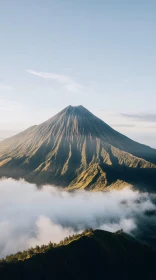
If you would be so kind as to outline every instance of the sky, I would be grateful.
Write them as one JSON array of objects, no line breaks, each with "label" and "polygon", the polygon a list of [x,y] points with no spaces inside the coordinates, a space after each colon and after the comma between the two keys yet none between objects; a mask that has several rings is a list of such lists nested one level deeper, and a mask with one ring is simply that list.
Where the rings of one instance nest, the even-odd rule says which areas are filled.
[{"label": "sky", "polygon": [[32,125],[41,123],[54,115],[68,105],[82,105],[120,132],[135,140],[156,148],[156,78],[156,0],[150,0],[41,0],[0,0],[0,140],[19,132]]}]

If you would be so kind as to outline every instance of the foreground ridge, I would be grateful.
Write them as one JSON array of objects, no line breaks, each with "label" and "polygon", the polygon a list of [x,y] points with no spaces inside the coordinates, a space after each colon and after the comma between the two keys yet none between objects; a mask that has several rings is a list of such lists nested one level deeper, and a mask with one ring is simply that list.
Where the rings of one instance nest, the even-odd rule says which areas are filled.
[{"label": "foreground ridge", "polygon": [[[67,238],[58,245],[50,243],[46,245],[25,251],[30,255],[24,256],[25,252],[15,254],[16,257],[11,256],[6,258],[6,260],[2,260],[0,264],[0,279],[57,279],[104,279],[114,279],[115,276],[118,279],[154,279],[156,255],[150,248],[136,239],[122,231],[112,233],[100,230],[89,230],[80,234]],[[24,258],[20,259],[23,253]]]},{"label": "foreground ridge", "polygon": [[36,255],[36,254],[40,254],[45,253],[53,248],[56,248],[60,246],[67,245],[71,242],[76,240],[83,236],[88,236],[93,234],[93,230],[91,229],[87,230],[86,230],[79,234],[74,234],[71,236],[65,238],[58,243],[53,243],[50,241],[48,245],[44,245],[44,244],[40,246],[36,245],[36,247],[32,247],[29,249],[22,252],[20,251],[14,254],[9,254],[11,255],[6,256],[6,258],[0,259],[0,263],[2,264],[9,263],[14,263],[19,261],[23,261]]}]

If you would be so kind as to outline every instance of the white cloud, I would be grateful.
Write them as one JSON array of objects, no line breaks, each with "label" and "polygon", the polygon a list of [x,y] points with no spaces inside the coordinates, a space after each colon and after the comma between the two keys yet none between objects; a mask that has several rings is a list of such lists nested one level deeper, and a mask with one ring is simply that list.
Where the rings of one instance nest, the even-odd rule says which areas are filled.
[{"label": "white cloud", "polygon": [[3,96],[0,96],[0,141],[7,137],[9,137],[23,130],[23,128],[24,126],[22,122],[21,128],[19,121],[22,116],[23,112],[23,106],[18,100],[14,100],[7,98]]},{"label": "white cloud", "polygon": [[50,241],[52,240],[55,243],[59,243],[59,241],[64,239],[66,237],[75,233],[73,229],[71,228],[63,228],[61,225],[53,223],[48,217],[44,216],[40,216],[36,222],[36,237],[31,238],[28,242],[30,247],[32,246],[46,244]]},{"label": "white cloud", "polygon": [[18,110],[16,109],[21,107],[21,104],[19,102],[7,99],[3,96],[0,96],[0,112],[5,112],[3,111],[7,112],[10,111],[12,112]]},{"label": "white cloud", "polygon": [[7,90],[11,91],[14,90],[14,87],[12,86],[1,83],[0,84],[0,90]]},{"label": "white cloud", "polygon": [[69,92],[73,92],[77,93],[82,91],[85,90],[85,87],[78,83],[71,77],[67,75],[62,75],[54,73],[44,72],[39,72],[29,69],[27,69],[26,72],[31,73],[29,74],[35,75],[41,78],[49,80],[54,80],[56,81],[65,87]]},{"label": "white cloud", "polygon": [[137,225],[136,225],[134,220],[130,218],[125,219],[125,218],[122,219],[118,222],[120,223],[111,223],[105,224],[100,228],[107,231],[114,232],[121,229],[124,229],[125,232],[129,233],[136,229],[137,227]]},{"label": "white cloud", "polygon": [[100,192],[95,193],[83,191],[77,191],[73,193],[69,193],[63,190],[50,186],[46,186],[39,190],[34,184],[29,184],[23,180],[17,181],[10,179],[2,179],[0,183],[0,257],[28,248],[37,244],[47,243],[50,241],[57,242],[74,233],[79,232],[91,227],[94,229],[99,228],[111,231],[115,231],[121,228],[128,233],[137,232],[141,229],[145,229],[155,221],[155,216],[147,216],[146,212],[150,213],[156,210],[156,208],[152,201],[152,197],[148,194],[143,194],[126,189],[120,191]]}]

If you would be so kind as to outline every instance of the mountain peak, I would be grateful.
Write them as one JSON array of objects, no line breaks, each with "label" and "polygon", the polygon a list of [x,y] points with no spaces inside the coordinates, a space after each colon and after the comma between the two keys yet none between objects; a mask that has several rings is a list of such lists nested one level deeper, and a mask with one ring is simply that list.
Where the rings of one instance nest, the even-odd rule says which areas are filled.
[{"label": "mountain peak", "polygon": [[64,109],[52,118],[37,126],[32,127],[23,132],[0,143],[0,176],[15,177],[22,177],[32,182],[39,184],[48,183],[70,188],[79,188],[92,189],[99,188],[103,189],[113,184],[118,184],[118,180],[128,183],[133,184],[143,183],[145,185],[150,183],[155,185],[156,154],[155,150],[135,142],[116,131],[81,105],[75,106],[70,105]]},{"label": "mountain peak", "polygon": [[82,108],[86,109],[84,106],[80,105],[75,106],[69,105],[65,108]]},{"label": "mountain peak", "polygon": [[90,113],[86,108],[81,105],[75,106],[70,105],[66,107],[66,108],[62,111],[70,114],[71,113],[74,114],[72,113],[83,114]]},{"label": "mountain peak", "polygon": [[85,107],[81,105],[75,106],[69,105],[65,108],[84,108],[85,110]]}]

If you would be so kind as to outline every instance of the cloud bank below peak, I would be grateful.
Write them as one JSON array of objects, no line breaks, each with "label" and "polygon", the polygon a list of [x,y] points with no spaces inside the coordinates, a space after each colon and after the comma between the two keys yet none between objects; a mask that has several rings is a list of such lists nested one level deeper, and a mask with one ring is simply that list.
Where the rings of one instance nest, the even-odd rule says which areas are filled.
[{"label": "cloud bank below peak", "polygon": [[135,233],[138,237],[141,228],[145,229],[155,223],[155,215],[150,215],[156,211],[156,207],[153,202],[154,196],[144,193],[135,192],[130,189],[126,189],[119,191],[102,192],[92,193],[84,191],[76,191],[72,194],[52,186],[45,186],[41,189],[37,189],[36,185],[27,183],[24,180],[16,181],[12,179],[1,179],[0,184],[0,257],[4,257],[8,254],[15,253],[20,250],[23,250],[37,245],[46,244],[51,241],[56,243],[68,236],[92,227],[94,229],[98,228],[110,231],[115,231],[122,228],[126,233]]},{"label": "cloud bank below peak", "polygon": [[76,93],[83,92],[85,89],[86,88],[82,85],[76,82],[71,76],[58,74],[57,73],[45,72],[40,72],[29,69],[27,69],[26,72],[28,72],[28,73],[39,77],[43,79],[49,80],[53,80],[57,82],[62,85],[65,89],[72,93]]}]

